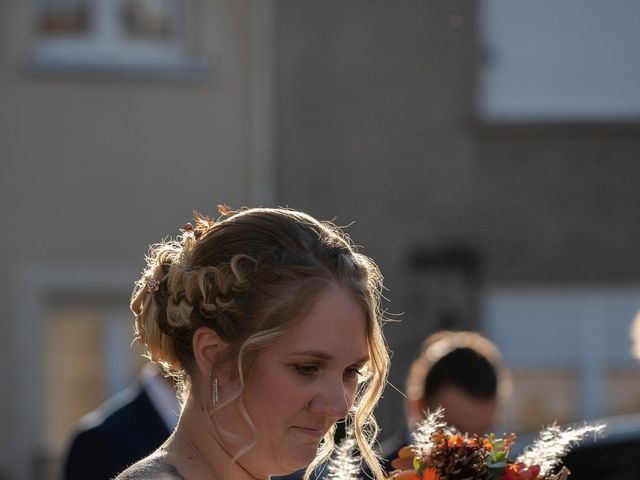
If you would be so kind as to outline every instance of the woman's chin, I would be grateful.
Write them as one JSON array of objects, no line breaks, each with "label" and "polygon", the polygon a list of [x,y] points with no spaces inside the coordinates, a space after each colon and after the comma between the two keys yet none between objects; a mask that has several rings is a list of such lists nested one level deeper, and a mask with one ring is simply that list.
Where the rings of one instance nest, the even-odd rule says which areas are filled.
[{"label": "woman's chin", "polygon": [[317,448],[310,449],[298,447],[295,451],[292,451],[290,455],[287,463],[287,467],[294,471],[306,469],[309,464],[316,458]]}]

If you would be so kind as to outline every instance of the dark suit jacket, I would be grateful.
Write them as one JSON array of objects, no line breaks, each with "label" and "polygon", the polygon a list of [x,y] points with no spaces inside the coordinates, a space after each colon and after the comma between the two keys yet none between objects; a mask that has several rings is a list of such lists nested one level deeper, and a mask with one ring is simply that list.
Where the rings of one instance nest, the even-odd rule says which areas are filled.
[{"label": "dark suit jacket", "polygon": [[578,480],[640,480],[640,436],[636,436],[622,439],[606,437],[595,443],[589,442],[583,446],[575,448],[564,458],[564,463],[571,471],[571,478]]},{"label": "dark suit jacket", "polygon": [[64,462],[64,480],[110,480],[127,467],[154,451],[166,440],[170,433],[139,383],[136,383],[114,397],[81,420],[78,429],[74,434]]}]

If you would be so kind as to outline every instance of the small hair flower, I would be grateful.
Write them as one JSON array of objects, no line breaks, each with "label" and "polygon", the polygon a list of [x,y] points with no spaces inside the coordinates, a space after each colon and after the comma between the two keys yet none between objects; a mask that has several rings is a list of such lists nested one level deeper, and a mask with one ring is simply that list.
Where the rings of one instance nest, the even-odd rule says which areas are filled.
[{"label": "small hair flower", "polygon": [[150,293],[158,291],[160,286],[160,281],[154,278],[149,278],[145,280],[145,286],[146,290]]}]

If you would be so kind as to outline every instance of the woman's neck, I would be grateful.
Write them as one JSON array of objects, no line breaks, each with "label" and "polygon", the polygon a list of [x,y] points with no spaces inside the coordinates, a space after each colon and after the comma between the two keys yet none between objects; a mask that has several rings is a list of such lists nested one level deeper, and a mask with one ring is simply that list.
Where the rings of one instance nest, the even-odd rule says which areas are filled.
[{"label": "woman's neck", "polygon": [[183,408],[174,436],[174,441],[181,445],[180,450],[186,462],[199,464],[199,471],[209,471],[208,479],[219,480],[225,479],[240,480],[263,480],[270,477],[254,476],[242,465],[241,461],[233,461],[233,452],[221,436],[206,408],[191,396]]}]

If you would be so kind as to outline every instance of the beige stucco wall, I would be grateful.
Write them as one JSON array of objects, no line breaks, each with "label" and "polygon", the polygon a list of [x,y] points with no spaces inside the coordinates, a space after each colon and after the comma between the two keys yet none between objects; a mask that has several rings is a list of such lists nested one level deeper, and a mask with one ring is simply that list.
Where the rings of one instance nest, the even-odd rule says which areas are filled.
[{"label": "beige stucco wall", "polygon": [[251,143],[255,125],[251,107],[252,17],[251,2],[239,0],[193,2],[194,32],[194,53],[210,62],[209,78],[190,80],[139,79],[91,77],[36,75],[23,66],[33,43],[32,2],[13,0],[0,4],[0,202],[2,214],[0,297],[0,317],[3,327],[0,361],[7,370],[0,399],[0,478],[24,479],[34,431],[41,427],[38,412],[25,419],[23,412],[41,407],[39,340],[38,320],[28,319],[28,329],[18,323],[26,311],[38,311],[19,303],[32,298],[18,290],[25,289],[25,271],[46,272],[50,265],[60,268],[91,265],[84,272],[104,270],[137,273],[142,267],[142,257],[147,245],[177,231],[189,218],[193,208],[215,215],[215,203],[226,202],[233,206],[263,202],[258,192],[265,191],[256,172]]}]

